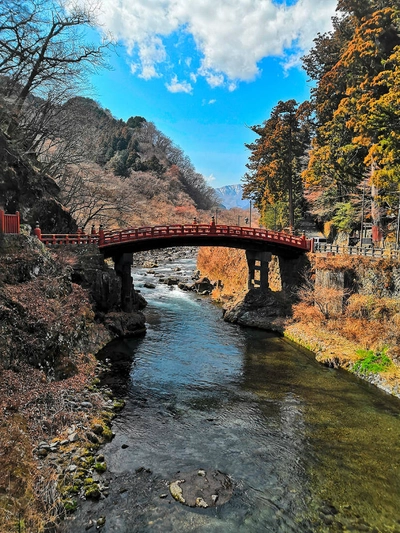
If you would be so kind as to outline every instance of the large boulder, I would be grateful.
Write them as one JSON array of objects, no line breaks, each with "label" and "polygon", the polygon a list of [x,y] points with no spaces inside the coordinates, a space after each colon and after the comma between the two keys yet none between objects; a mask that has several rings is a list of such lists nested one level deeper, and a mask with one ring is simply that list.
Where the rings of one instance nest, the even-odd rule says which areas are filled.
[{"label": "large boulder", "polygon": [[39,163],[21,154],[4,134],[0,132],[0,207],[9,213],[21,212],[21,222],[30,224],[33,228],[38,220],[43,233],[74,233],[77,229],[77,225],[67,210],[62,206],[58,200],[60,189],[53,179],[38,170]]},{"label": "large boulder", "polygon": [[290,308],[287,303],[282,301],[275,293],[270,290],[265,292],[258,289],[252,289],[244,297],[224,308],[224,321],[235,323],[245,326],[255,327],[272,331],[283,332],[285,320],[290,313]]},{"label": "large boulder", "polygon": [[214,288],[214,284],[206,277],[201,277],[201,278],[195,281],[194,284],[194,290],[199,293],[202,294],[207,293],[205,294],[210,294]]}]

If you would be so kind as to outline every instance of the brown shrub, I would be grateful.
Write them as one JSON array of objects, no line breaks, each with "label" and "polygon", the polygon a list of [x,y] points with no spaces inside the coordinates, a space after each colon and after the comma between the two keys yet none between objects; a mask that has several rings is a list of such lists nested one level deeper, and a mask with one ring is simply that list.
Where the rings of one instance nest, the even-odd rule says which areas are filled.
[{"label": "brown shrub", "polygon": [[397,299],[385,297],[386,298],[378,298],[373,295],[352,294],[349,298],[346,311],[346,315],[350,317],[370,319],[373,320],[392,319],[395,315],[400,313],[400,301]]},{"label": "brown shrub", "polygon": [[214,281],[220,281],[223,287],[222,289],[213,292],[213,297],[219,297],[223,295],[229,296],[239,292],[247,290],[248,274],[247,262],[244,250],[218,247],[200,247],[197,260],[197,267],[203,275]]},{"label": "brown shrub", "polygon": [[317,307],[306,302],[301,302],[293,306],[292,311],[292,316],[295,321],[310,323],[317,325],[322,323],[325,321],[324,316],[320,310]]}]

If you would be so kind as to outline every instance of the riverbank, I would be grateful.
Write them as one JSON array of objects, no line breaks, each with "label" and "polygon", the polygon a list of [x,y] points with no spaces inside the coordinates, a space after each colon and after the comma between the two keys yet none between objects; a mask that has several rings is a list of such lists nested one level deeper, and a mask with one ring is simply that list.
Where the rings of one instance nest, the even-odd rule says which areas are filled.
[{"label": "riverbank", "polygon": [[[397,277],[398,265],[366,258],[342,257],[322,258],[309,253],[309,269],[303,285],[295,295],[285,294],[277,282],[277,270],[270,270],[270,286],[274,288],[263,295],[247,289],[247,265],[244,251],[214,248],[210,254],[210,249],[199,250],[198,267],[202,274],[218,281],[218,287],[211,296],[223,306],[225,320],[242,325],[269,330],[280,334],[315,353],[317,361],[330,367],[346,369],[400,399],[399,331],[400,305],[398,297],[392,294]],[[357,279],[359,292],[322,285],[316,289],[314,283],[316,270],[334,273],[351,272],[353,281]]]},{"label": "riverbank", "polygon": [[91,250],[81,251],[81,258],[70,251],[49,252],[36,238],[22,235],[2,235],[0,243],[0,450],[0,531],[6,533],[13,531],[55,532],[58,517],[71,510],[71,491],[81,490],[78,483],[71,484],[70,474],[81,467],[79,458],[111,436],[109,423],[116,407],[108,389],[98,389],[97,381],[104,368],[96,359],[95,354],[104,346],[119,336],[119,330],[123,329],[132,335],[144,333],[144,317],[138,309],[129,315],[118,311],[118,281],[115,275]]}]

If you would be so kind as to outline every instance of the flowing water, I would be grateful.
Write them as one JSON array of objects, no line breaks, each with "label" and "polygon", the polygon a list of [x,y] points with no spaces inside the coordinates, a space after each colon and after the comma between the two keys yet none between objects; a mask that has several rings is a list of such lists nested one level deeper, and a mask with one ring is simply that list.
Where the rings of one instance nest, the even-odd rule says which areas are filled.
[{"label": "flowing water", "polygon": [[[135,285],[150,303],[145,311],[148,329],[145,337],[112,344],[104,353],[114,362],[115,372],[109,382],[128,403],[112,424],[116,437],[102,449],[109,469],[103,476],[109,486],[108,497],[98,502],[84,502],[72,521],[65,524],[68,532],[83,532],[89,519],[106,516],[103,533],[162,532],[316,532],[351,531],[400,532],[400,401],[345,372],[326,368],[315,362],[313,355],[281,338],[262,331],[241,328],[224,322],[220,308],[205,298],[160,284],[154,289],[143,289],[144,281],[154,281],[142,268],[134,272]],[[176,502],[169,493],[168,483],[180,478],[180,473],[198,470],[218,470],[230,476],[234,487],[233,497],[223,505],[206,509],[193,509]],[[178,265],[190,272],[194,267],[194,260],[185,259]],[[163,270],[172,272],[176,264],[171,263]]]}]

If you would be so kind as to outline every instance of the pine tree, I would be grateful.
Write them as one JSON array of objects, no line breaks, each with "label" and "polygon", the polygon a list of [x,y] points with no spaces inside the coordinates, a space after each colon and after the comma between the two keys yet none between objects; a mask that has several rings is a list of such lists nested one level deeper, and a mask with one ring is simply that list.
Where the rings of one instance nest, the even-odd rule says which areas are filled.
[{"label": "pine tree", "polygon": [[269,119],[264,122],[262,126],[258,125],[251,127],[252,131],[259,136],[253,143],[245,145],[251,152],[247,166],[250,171],[244,175],[244,197],[252,199],[256,208],[260,210],[262,219],[266,220],[268,216],[268,207],[271,206],[282,212],[282,206],[286,205],[287,211],[286,222],[292,230],[295,224],[295,208],[302,202],[302,183],[301,179],[302,161],[309,143],[311,127],[310,116],[310,108],[308,102],[299,105],[294,99],[285,102],[280,101],[272,111]]}]

